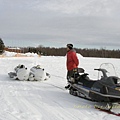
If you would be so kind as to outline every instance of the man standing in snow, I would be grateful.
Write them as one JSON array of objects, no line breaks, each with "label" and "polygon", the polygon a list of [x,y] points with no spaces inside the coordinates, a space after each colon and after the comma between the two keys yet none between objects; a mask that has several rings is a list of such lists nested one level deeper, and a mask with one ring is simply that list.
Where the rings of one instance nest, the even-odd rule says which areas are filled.
[{"label": "man standing in snow", "polygon": [[[67,80],[69,83],[69,80],[74,73],[74,69],[78,67],[79,63],[79,61],[77,57],[76,52],[73,48],[73,44],[67,44],[67,59],[66,63],[67,69]],[[68,85],[64,87],[67,89],[71,86],[68,84]]]}]

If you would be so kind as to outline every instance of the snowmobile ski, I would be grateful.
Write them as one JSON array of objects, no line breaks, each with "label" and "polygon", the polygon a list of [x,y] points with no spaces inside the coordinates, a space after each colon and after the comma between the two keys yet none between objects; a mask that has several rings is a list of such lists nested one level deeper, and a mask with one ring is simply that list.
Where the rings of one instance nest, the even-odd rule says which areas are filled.
[{"label": "snowmobile ski", "polygon": [[117,116],[120,116],[120,113],[116,113],[108,109],[100,108],[102,107],[95,106],[94,108],[107,113],[110,114]]}]

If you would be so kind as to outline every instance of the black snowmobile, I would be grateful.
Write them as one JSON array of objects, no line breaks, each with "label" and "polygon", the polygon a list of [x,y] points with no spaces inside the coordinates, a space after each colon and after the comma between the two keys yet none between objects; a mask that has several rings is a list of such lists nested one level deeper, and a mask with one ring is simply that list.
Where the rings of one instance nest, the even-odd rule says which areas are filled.
[{"label": "black snowmobile", "polygon": [[101,67],[101,66],[105,66],[106,63],[105,63],[100,66],[100,68],[98,69],[93,69],[99,71],[98,73],[100,74],[99,72],[103,73],[102,74],[102,75],[99,79],[95,80],[91,80],[88,76],[88,74],[84,72],[84,69],[80,68],[78,68],[74,70],[74,74],[71,78],[69,82],[70,84],[69,93],[76,96],[80,96],[81,97],[92,101],[108,103],[110,104],[110,110],[112,107],[112,103],[119,103],[120,101],[120,86],[119,82],[120,78],[119,78],[116,76],[108,76],[108,71],[105,69]]}]

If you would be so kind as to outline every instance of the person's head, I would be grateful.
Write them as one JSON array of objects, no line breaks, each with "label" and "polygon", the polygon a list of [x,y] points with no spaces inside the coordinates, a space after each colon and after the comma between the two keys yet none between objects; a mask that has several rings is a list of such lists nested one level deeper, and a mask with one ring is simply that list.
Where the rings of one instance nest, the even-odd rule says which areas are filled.
[{"label": "person's head", "polygon": [[67,51],[73,49],[73,44],[67,44]]}]

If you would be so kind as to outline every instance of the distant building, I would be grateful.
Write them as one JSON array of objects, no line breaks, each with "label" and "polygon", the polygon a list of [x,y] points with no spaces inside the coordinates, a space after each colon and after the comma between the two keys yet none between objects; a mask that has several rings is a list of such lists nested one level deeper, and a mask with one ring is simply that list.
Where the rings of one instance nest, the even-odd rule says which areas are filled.
[{"label": "distant building", "polygon": [[13,48],[5,47],[4,50],[7,51],[12,52],[21,53],[21,49],[19,48]]}]

